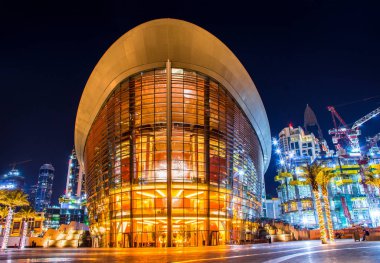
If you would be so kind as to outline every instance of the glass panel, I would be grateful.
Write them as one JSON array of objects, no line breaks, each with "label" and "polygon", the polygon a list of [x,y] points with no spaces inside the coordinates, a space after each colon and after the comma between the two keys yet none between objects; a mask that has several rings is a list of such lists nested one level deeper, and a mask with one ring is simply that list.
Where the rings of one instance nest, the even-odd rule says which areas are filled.
[{"label": "glass panel", "polygon": [[[177,246],[201,246],[248,242],[253,240],[253,233],[256,229],[252,221],[259,216],[261,211],[262,171],[263,163],[261,149],[256,135],[247,118],[227,90],[217,82],[202,74],[184,69],[172,69],[172,133],[171,142],[172,176],[171,189],[167,189],[167,106],[166,69],[156,69],[133,75],[118,85],[103,105],[90,130],[85,147],[85,163],[90,224],[93,235],[99,237],[100,245],[108,247],[154,247]],[[168,215],[168,191],[171,191],[171,219]],[[172,227],[172,232],[168,233],[168,221]],[[172,237],[172,244],[168,244],[168,234]],[[309,207],[310,203],[304,203],[304,207]]]}]

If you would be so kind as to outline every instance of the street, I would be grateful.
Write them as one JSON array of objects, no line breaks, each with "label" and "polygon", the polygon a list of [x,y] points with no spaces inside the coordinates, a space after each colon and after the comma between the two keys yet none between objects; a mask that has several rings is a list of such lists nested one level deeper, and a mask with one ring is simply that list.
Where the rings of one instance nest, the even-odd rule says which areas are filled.
[{"label": "street", "polygon": [[319,241],[311,241],[281,242],[269,244],[239,245],[228,246],[177,248],[149,248],[117,249],[81,248],[77,249],[69,248],[37,248],[20,250],[16,249],[9,249],[0,253],[0,262],[106,262],[176,262],[180,263],[203,262],[259,262],[264,263],[295,262],[353,262],[357,263],[362,262],[380,262],[380,242],[355,242],[351,240],[338,240],[335,244],[321,245]]}]

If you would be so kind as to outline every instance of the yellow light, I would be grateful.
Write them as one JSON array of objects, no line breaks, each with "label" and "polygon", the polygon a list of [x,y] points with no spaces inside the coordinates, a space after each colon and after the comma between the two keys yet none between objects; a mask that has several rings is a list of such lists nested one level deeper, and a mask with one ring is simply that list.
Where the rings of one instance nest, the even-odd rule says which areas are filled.
[{"label": "yellow light", "polygon": [[159,193],[162,197],[166,197],[165,193],[164,193],[160,190],[156,189],[156,192]]},{"label": "yellow light", "polygon": [[320,196],[318,190],[314,191],[313,190],[314,194],[316,203],[317,213],[320,229],[320,238],[322,242],[322,244],[326,244],[327,242],[326,232],[325,229],[325,225],[322,208],[321,205]]},{"label": "yellow light", "polygon": [[333,225],[331,217],[330,207],[328,197],[327,188],[324,195],[323,194],[323,198],[325,205],[325,209],[327,221],[328,230],[330,241],[330,242],[334,242],[335,240],[334,234]]},{"label": "yellow light", "polygon": [[157,224],[159,223],[155,222],[144,220],[143,222],[139,221],[136,223],[145,224],[150,224],[148,225],[153,224]]},{"label": "yellow light", "polygon": [[153,194],[143,192],[137,191],[136,194],[138,194],[150,197],[154,198],[157,197]]},{"label": "yellow light", "polygon": [[196,196],[205,193],[202,191],[200,192],[198,192],[190,194],[184,197],[188,198]]},{"label": "yellow light", "polygon": [[177,198],[180,197],[183,191],[183,189],[182,189],[180,190],[179,190],[175,197]]}]

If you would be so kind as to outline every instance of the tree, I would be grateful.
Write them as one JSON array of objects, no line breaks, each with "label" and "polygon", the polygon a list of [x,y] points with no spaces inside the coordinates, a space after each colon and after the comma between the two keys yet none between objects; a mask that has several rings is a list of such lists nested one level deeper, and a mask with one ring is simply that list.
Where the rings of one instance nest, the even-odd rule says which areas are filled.
[{"label": "tree", "polygon": [[368,170],[369,171],[366,171],[364,175],[365,175],[365,180],[367,184],[379,189],[380,189],[380,178],[378,177],[372,172]]},{"label": "tree", "polygon": [[0,207],[0,218],[1,222],[0,227],[0,235],[2,232],[3,224],[3,220],[7,217],[8,213],[8,208],[6,207]]},{"label": "tree", "polygon": [[25,206],[29,205],[29,203],[27,199],[27,196],[23,191],[19,190],[5,190],[0,193],[0,205],[4,205],[4,206],[8,207],[8,213],[6,221],[5,230],[5,232],[3,238],[3,242],[1,247],[2,249],[6,249],[8,245],[8,241],[10,233],[11,225],[13,217],[14,209],[17,207]]},{"label": "tree", "polygon": [[7,207],[0,207],[0,218],[1,220],[7,217],[8,213],[8,211]]},{"label": "tree", "polygon": [[328,235],[331,242],[334,242],[335,237],[334,236],[334,232],[332,220],[331,216],[331,212],[329,200],[328,195],[328,186],[331,179],[335,176],[331,171],[331,169],[327,168],[322,168],[318,175],[317,176],[317,181],[318,183],[321,187],[322,193],[322,197],[324,202],[327,221],[328,231]]},{"label": "tree", "polygon": [[321,204],[319,189],[319,185],[317,179],[318,175],[321,171],[322,170],[322,166],[316,162],[314,162],[314,163],[306,165],[303,170],[304,171],[304,175],[303,175],[306,179],[306,180],[311,186],[315,199],[317,211],[317,215],[320,228],[320,237],[322,244],[327,244],[327,239],[325,227],[325,222]]},{"label": "tree", "polygon": [[28,229],[28,221],[30,218],[34,218],[36,217],[36,213],[35,212],[32,208],[28,207],[20,210],[17,214],[17,215],[23,219],[22,235],[21,240],[20,248],[24,248],[25,246],[25,241]]}]

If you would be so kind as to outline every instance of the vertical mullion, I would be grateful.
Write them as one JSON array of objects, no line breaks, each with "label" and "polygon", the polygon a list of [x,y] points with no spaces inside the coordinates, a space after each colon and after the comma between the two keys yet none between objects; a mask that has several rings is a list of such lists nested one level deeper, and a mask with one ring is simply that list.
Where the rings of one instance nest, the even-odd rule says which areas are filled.
[{"label": "vertical mullion", "polygon": [[205,166],[205,179],[207,186],[206,203],[207,201],[207,214],[206,218],[207,230],[207,239],[208,245],[211,245],[210,228],[210,81],[207,77],[205,81],[204,94],[204,133],[205,131],[204,140],[204,148],[205,154],[204,152]]},{"label": "vertical mullion", "polygon": [[166,69],[167,103],[167,110],[166,114],[167,124],[167,136],[166,140],[167,144],[167,232],[168,230],[167,237],[167,246],[170,247],[172,246],[172,221],[171,223],[172,215],[172,195],[171,191],[172,181],[172,152],[171,148],[172,126],[172,79],[171,62],[168,60],[166,64]]},{"label": "vertical mullion", "polygon": [[135,81],[131,81],[131,79],[128,80],[129,104],[129,158],[130,164],[129,162],[130,191],[130,228],[129,247],[133,247],[134,224],[133,221],[133,194],[134,172],[134,149],[135,145],[134,140],[135,142],[134,127],[135,105]]}]

